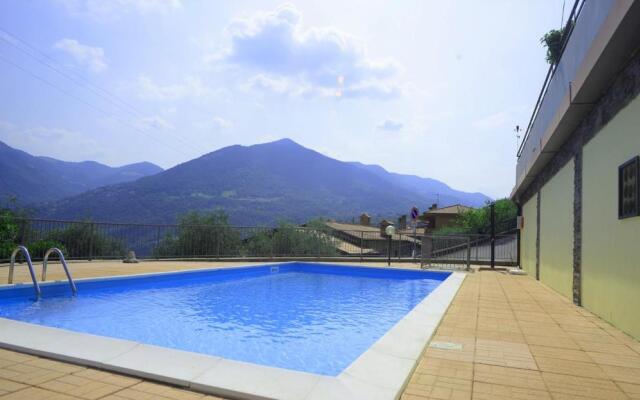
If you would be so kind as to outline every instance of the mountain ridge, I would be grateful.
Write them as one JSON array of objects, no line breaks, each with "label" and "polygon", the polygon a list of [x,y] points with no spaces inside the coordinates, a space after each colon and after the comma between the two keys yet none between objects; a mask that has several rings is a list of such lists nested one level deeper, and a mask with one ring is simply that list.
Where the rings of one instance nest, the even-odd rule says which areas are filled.
[{"label": "mountain ridge", "polygon": [[7,196],[15,196],[20,205],[40,203],[56,200],[81,193],[98,187],[133,180],[163,171],[161,167],[146,161],[115,167],[108,166],[94,161],[86,161],[76,162],[64,161],[45,156],[34,156],[24,151],[11,147],[0,140],[0,201],[4,201]]},{"label": "mountain ridge", "polygon": [[390,173],[383,169],[374,172],[371,167],[333,159],[288,139],[281,140],[247,146],[233,145],[219,149],[155,174],[129,182],[100,187],[68,198],[48,203],[39,208],[38,213],[41,217],[96,220],[120,222],[173,223],[178,215],[191,210],[206,210],[221,208],[229,214],[231,223],[242,225],[257,225],[272,224],[284,219],[294,222],[304,222],[315,217],[327,217],[339,219],[350,219],[362,212],[368,212],[373,215],[395,215],[406,212],[414,205],[429,207],[438,193],[442,205],[458,203],[480,207],[489,197],[482,195],[470,194],[452,189],[442,182],[416,177],[421,185],[436,181],[441,192],[430,193],[428,187],[416,191],[403,181],[407,175]]}]

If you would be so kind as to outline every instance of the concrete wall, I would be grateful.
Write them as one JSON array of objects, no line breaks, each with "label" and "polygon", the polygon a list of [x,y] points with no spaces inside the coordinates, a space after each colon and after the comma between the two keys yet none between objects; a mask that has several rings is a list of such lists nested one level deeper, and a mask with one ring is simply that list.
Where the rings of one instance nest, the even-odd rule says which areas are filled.
[{"label": "concrete wall", "polygon": [[536,218],[537,210],[536,197],[534,196],[522,205],[522,213],[524,220],[524,225],[521,231],[521,267],[526,271],[529,276],[535,277],[536,259],[536,230],[537,222]]},{"label": "concrete wall", "polygon": [[563,167],[541,190],[540,217],[540,280],[547,285],[568,298],[572,299],[573,275],[573,219],[574,161],[572,160]]},{"label": "concrete wall", "polygon": [[634,156],[640,154],[640,98],[636,98],[625,108],[616,115],[583,149],[582,286],[582,302],[585,307],[635,337],[640,339],[640,216],[619,220],[617,212],[618,190],[618,166]]}]

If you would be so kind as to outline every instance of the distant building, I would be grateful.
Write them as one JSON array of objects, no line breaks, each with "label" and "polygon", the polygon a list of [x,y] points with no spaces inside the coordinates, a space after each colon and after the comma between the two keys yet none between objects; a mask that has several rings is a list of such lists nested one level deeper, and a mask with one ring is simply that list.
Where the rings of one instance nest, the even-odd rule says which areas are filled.
[{"label": "distant building", "polygon": [[516,184],[511,196],[519,205],[521,212],[521,265],[529,274],[556,291],[611,323],[626,333],[640,339],[640,260],[638,254],[640,242],[640,88],[640,1],[596,0],[582,3],[561,57],[549,76],[519,149],[516,170]]},{"label": "distant building", "polygon": [[[388,236],[384,233],[384,227],[392,223],[384,219],[379,226],[367,226],[356,224],[341,223],[332,221],[325,222],[326,226],[330,229],[330,235],[339,240],[342,246],[338,250],[345,255],[358,255],[362,249],[363,256],[370,255],[376,255],[387,254],[388,248]],[[410,257],[414,249],[419,251],[420,245],[420,240],[412,237],[405,233],[399,232],[392,236],[392,244],[391,255],[394,257]]]},{"label": "distant building", "polygon": [[463,213],[473,208],[457,204],[441,208],[437,208],[437,204],[433,204],[429,209],[420,216],[420,220],[424,222],[426,232],[430,232],[444,227],[455,226],[458,217]]},{"label": "distant building", "polygon": [[365,226],[369,226],[371,221],[371,220],[370,216],[366,213],[362,213],[360,216],[360,225]]}]

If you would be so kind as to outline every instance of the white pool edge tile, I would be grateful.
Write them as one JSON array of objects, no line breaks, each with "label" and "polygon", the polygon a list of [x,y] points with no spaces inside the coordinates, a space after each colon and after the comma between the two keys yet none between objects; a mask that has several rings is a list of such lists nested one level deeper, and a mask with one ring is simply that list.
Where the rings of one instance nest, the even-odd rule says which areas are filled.
[{"label": "white pool edge tile", "polygon": [[[332,377],[236,361],[218,357],[154,346],[121,339],[93,335],[0,318],[0,348],[8,349],[172,384],[212,394],[242,399],[269,399],[298,400],[330,398],[335,399],[394,399],[399,397],[436,329],[465,278],[466,273],[452,272],[443,282],[337,377]],[[115,279],[110,278],[90,278],[86,280]]]}]

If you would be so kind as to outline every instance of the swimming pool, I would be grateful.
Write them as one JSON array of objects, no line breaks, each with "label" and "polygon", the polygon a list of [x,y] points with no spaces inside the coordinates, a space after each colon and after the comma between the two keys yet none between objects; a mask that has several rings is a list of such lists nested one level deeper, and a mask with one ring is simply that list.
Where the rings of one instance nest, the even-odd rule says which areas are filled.
[{"label": "swimming pool", "polygon": [[305,263],[286,263],[273,265],[191,271],[101,279],[77,280],[78,296],[71,296],[66,283],[46,284],[42,286],[43,298],[34,302],[33,289],[27,284],[0,290],[0,317],[70,331],[190,352],[222,359],[298,371],[309,374],[338,378],[376,343],[420,304],[449,277],[452,273],[358,267]]}]

